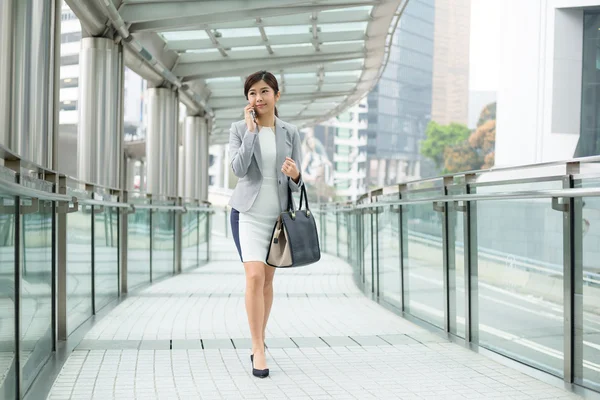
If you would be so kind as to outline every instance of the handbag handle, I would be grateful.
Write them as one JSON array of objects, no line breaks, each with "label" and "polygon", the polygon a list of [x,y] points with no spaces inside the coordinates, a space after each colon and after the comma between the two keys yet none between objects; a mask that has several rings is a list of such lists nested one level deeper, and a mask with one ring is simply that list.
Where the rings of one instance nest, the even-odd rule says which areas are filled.
[{"label": "handbag handle", "polygon": [[[308,200],[308,196],[306,192],[306,188],[304,183],[303,182],[301,186],[300,207],[297,209],[301,211],[303,203],[305,203],[306,209],[306,210],[310,212]],[[288,176],[288,211],[293,212],[291,213],[295,214],[296,209],[294,200],[292,195],[292,191],[289,185],[289,180],[290,178]]]}]

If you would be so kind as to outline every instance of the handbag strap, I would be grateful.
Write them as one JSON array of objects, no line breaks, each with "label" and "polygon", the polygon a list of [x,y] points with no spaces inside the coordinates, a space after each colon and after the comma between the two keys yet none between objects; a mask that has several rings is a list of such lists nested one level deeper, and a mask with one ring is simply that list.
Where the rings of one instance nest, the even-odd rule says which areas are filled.
[{"label": "handbag strap", "polygon": [[293,213],[295,213],[296,210],[294,200],[292,194],[291,187],[289,186],[289,182],[290,178],[288,176],[288,183],[287,187],[288,195],[288,203],[287,210]]},{"label": "handbag strap", "polygon": [[304,200],[305,202],[306,210],[310,211],[308,201],[308,196],[306,192],[305,184],[303,183],[301,186],[301,195],[300,200],[299,209],[302,209],[303,201]]}]

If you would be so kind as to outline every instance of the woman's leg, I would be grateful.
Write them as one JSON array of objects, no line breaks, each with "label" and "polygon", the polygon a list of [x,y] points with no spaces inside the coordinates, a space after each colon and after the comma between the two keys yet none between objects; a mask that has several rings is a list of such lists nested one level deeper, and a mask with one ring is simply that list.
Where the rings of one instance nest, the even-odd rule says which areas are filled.
[{"label": "woman's leg", "polygon": [[268,321],[273,301],[273,281],[274,275],[276,268],[264,264],[265,270],[265,279],[263,292],[264,300],[264,312],[263,335],[263,340],[266,336],[266,328]]},{"label": "woman's leg", "polygon": [[254,354],[254,367],[257,369],[263,369],[267,368],[264,350],[264,342],[263,329],[265,314],[264,288],[265,282],[265,264],[262,262],[246,262],[244,264],[246,275],[246,287],[245,300],[246,308],[252,341],[252,354]]}]

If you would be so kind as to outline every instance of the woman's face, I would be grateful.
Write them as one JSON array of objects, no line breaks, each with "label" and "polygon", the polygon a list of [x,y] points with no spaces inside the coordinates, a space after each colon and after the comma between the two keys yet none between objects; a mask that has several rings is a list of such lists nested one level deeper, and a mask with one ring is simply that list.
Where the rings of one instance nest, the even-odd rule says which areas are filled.
[{"label": "woman's face", "polygon": [[275,92],[265,81],[261,80],[253,85],[248,92],[248,100],[255,108],[259,115],[266,115],[274,113],[274,108],[281,94]]}]

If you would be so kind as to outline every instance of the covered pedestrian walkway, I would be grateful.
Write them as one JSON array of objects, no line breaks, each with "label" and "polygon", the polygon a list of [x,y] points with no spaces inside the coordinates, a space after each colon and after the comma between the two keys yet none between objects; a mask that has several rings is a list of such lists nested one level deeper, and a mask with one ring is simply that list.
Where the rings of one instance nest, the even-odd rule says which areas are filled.
[{"label": "covered pedestrian walkway", "polygon": [[[520,167],[476,171],[396,184],[367,191],[355,201],[314,204],[323,258],[315,265],[277,272],[274,307],[267,331],[269,379],[253,379],[249,359],[249,335],[244,306],[244,274],[227,227],[229,209],[209,202],[210,144],[226,143],[231,122],[240,119],[245,101],[241,87],[245,76],[262,68],[275,71],[282,88],[281,115],[301,128],[329,119],[363,98],[378,81],[387,62],[393,34],[410,0],[181,0],[65,0],[70,12],[65,12],[61,0],[1,0],[0,13],[0,400],[119,399],[526,399],[599,398],[600,388],[600,157]],[[128,72],[143,80],[145,130],[126,142],[124,80]],[[59,119],[78,118],[76,126],[61,136]],[[68,47],[67,67],[60,64],[62,46]],[[74,100],[58,101],[63,90],[72,93]],[[60,31],[63,18],[71,31]]]}]

